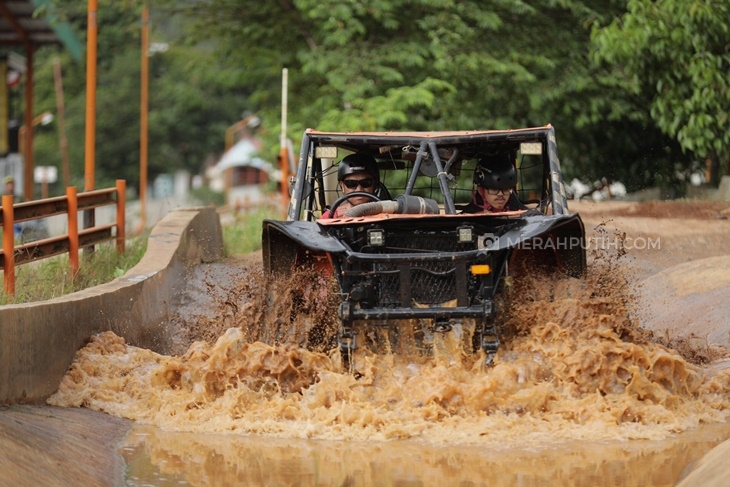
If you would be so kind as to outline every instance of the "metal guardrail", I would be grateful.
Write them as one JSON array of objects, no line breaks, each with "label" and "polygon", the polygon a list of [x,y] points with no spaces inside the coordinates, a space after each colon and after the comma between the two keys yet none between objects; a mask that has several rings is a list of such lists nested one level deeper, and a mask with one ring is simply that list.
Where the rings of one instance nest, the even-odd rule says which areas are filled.
[{"label": "metal guardrail", "polygon": [[[65,253],[69,253],[69,261],[73,276],[77,273],[79,266],[79,249],[115,239],[117,252],[123,253],[125,245],[125,203],[126,181],[117,179],[115,188],[95,190],[77,194],[77,187],[68,187],[64,196],[14,204],[14,196],[3,196],[0,217],[0,225],[3,229],[3,241],[0,253],[0,267],[3,271],[5,294],[15,295],[15,266],[47,258]],[[26,222],[63,214],[68,216],[68,234],[56,236],[16,245],[13,232],[15,223]],[[116,204],[116,223],[98,226],[92,225],[79,231],[78,226],[78,213],[99,207]]]}]

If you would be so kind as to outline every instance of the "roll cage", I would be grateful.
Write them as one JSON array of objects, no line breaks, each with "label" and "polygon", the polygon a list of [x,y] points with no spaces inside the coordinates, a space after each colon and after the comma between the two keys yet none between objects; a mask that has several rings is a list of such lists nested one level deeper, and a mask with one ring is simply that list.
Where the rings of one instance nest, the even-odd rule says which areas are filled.
[{"label": "roll cage", "polygon": [[520,200],[544,214],[567,214],[566,196],[557,153],[554,129],[550,124],[542,127],[508,130],[448,132],[351,132],[343,133],[306,130],[303,137],[297,172],[292,179],[292,199],[287,215],[288,220],[315,221],[334,200],[338,191],[336,178],[337,164],[348,152],[367,152],[376,158],[381,174],[381,180],[391,194],[419,195],[437,200],[444,214],[458,214],[461,205],[469,203],[473,191],[472,174],[477,161],[481,156],[494,152],[510,152],[517,162],[518,182],[516,193]]}]

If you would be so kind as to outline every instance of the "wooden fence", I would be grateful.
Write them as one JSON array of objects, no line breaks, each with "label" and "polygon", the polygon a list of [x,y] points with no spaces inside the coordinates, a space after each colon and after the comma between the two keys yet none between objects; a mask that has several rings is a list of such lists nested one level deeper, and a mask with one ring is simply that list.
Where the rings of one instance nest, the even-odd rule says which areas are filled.
[{"label": "wooden fence", "polygon": [[[74,276],[79,269],[79,249],[116,239],[116,248],[118,253],[123,253],[125,244],[125,201],[126,181],[117,179],[115,188],[103,189],[77,193],[76,187],[68,187],[64,196],[14,204],[14,196],[3,196],[0,217],[0,226],[3,230],[2,250],[0,252],[0,267],[3,271],[5,294],[15,295],[15,266],[47,258],[65,253],[69,253],[69,263]],[[16,245],[14,234],[14,224],[35,221],[48,217],[66,214],[68,221],[68,234],[48,237],[26,243],[21,242]],[[109,224],[96,226],[93,217],[93,208],[116,204],[116,222]],[[79,230],[78,212],[90,211],[89,227]]]}]

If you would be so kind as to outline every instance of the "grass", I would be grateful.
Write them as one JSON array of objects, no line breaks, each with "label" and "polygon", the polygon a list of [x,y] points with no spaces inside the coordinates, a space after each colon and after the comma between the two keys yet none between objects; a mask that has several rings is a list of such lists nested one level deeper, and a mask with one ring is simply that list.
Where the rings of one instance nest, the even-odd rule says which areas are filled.
[{"label": "grass", "polygon": [[[139,262],[145,253],[149,234],[145,233],[126,242],[124,254],[118,255],[113,242],[97,246],[93,253],[81,252],[78,274],[74,277],[71,273],[67,254],[15,267],[15,295],[7,295],[0,284],[0,305],[34,302],[47,300],[109,282],[125,273]],[[281,218],[281,211],[273,208],[261,208],[236,215],[232,221],[222,226],[224,246],[226,255],[235,255],[253,252],[261,248],[261,228],[262,220],[268,218]]]},{"label": "grass", "polygon": [[249,253],[261,249],[261,239],[262,221],[265,219],[282,219],[281,210],[276,207],[262,207],[249,212],[240,213],[234,217],[233,221],[227,224],[223,225],[223,237],[226,255],[233,255]]}]

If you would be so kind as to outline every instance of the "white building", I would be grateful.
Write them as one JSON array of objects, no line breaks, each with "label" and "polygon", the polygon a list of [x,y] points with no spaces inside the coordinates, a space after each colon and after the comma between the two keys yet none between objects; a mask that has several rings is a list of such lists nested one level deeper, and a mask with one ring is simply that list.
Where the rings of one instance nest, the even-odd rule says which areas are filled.
[{"label": "white building", "polygon": [[209,181],[211,189],[224,192],[226,196],[225,202],[230,206],[239,207],[263,201],[272,188],[271,182],[278,184],[281,178],[281,171],[277,169],[270,163],[257,156],[259,144],[257,140],[249,138],[243,138],[234,144],[220,159],[217,163],[206,171],[206,176]]}]

